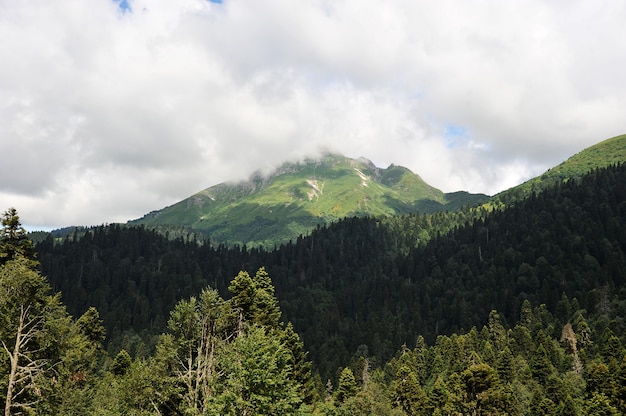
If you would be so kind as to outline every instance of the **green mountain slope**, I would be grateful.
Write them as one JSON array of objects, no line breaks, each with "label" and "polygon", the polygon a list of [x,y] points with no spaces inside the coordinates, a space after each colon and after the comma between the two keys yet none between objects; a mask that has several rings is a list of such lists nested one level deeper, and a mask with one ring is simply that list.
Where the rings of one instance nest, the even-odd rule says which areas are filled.
[{"label": "green mountain slope", "polygon": [[544,190],[561,182],[572,179],[579,178],[594,169],[604,168],[613,165],[626,162],[626,135],[621,135],[603,141],[584,150],[567,159],[566,161],[547,171],[542,175],[529,180],[518,186],[511,188],[496,195],[492,198],[492,202],[496,205],[505,204],[516,202],[524,199],[534,192],[538,192]]},{"label": "green mountain slope", "polygon": [[[112,225],[89,228],[78,238],[46,239],[36,247],[41,268],[55,290],[60,290],[71,313],[76,316],[96,305],[107,329],[111,359],[122,347],[140,360],[166,326],[170,312],[180,300],[195,296],[208,285],[227,295],[230,279],[241,270],[256,270],[263,265],[270,274],[285,322],[289,321],[302,338],[319,378],[341,386],[339,371],[349,366],[359,380],[376,373],[354,399],[393,400],[404,375],[423,402],[443,406],[441,397],[452,397],[460,415],[479,403],[484,413],[503,414],[512,411],[522,414],[625,414],[623,388],[625,375],[626,311],[626,167],[624,163],[579,176],[570,172],[555,185],[501,210],[466,210],[447,214],[395,216],[382,219],[352,217],[315,230],[310,235],[270,251],[200,244],[188,239],[170,240],[147,228]],[[183,403],[174,372],[163,374],[163,358],[177,357],[164,348],[154,361],[146,356],[145,370],[113,375],[93,384],[118,388],[93,395],[108,400],[134,380],[148,380],[153,387],[145,395],[172,394],[171,404]],[[386,178],[386,187],[399,186],[404,176],[401,169]],[[608,143],[595,157],[610,165],[604,153],[617,143]],[[251,347],[232,357],[255,356]],[[216,351],[216,357],[231,347],[227,343]],[[411,237],[425,234],[435,236],[419,241]],[[326,397],[323,383],[319,383],[321,401]],[[456,221],[472,214],[478,215],[469,221]],[[224,379],[215,376],[216,387]],[[276,346],[259,350],[282,350]]]},{"label": "green mountain slope", "polygon": [[416,212],[431,212],[457,209],[463,205],[479,203],[488,200],[486,195],[461,192],[446,194],[424,182],[420,177],[404,167],[392,165],[385,169],[377,167],[367,159],[353,159],[334,154],[328,154],[317,160],[308,160],[298,163],[286,163],[269,175],[256,174],[247,181],[239,183],[223,183],[204,190],[174,205],[148,214],[142,218],[131,222],[153,226],[170,224],[181,225],[207,232],[213,241],[254,245],[272,246],[308,233],[319,224],[326,224],[345,217],[395,215]]},{"label": "green mountain slope", "polygon": [[310,235],[270,251],[208,244],[201,245],[187,239],[170,240],[144,227],[103,226],[88,230],[81,238],[67,238],[56,243],[50,238],[37,246],[41,267],[55,289],[61,291],[71,314],[77,316],[90,306],[98,307],[111,340],[138,339],[124,331],[147,334],[163,331],[169,312],[179,299],[197,294],[208,285],[226,295],[230,279],[241,270],[255,270],[262,266],[271,274],[284,316],[302,336],[324,379],[349,363],[360,346],[367,345],[370,355],[387,361],[403,343],[411,347],[419,335],[434,344],[438,336],[481,325],[494,308],[509,322],[516,322],[525,299],[557,315],[559,322],[546,331],[548,336],[559,337],[564,324],[581,313],[620,334],[625,334],[626,290],[626,164],[583,175],[582,180],[563,183],[502,210],[475,210],[479,216],[461,223],[467,212],[375,218],[349,218],[315,230]]}]

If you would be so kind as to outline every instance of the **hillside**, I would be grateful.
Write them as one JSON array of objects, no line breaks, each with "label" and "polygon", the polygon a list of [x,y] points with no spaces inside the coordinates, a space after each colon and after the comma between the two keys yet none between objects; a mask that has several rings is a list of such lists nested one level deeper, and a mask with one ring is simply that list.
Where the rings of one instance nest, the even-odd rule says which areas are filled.
[{"label": "hillside", "polygon": [[231,244],[264,245],[270,247],[307,234],[318,225],[331,223],[345,217],[398,215],[416,212],[429,213],[446,210],[455,210],[464,205],[474,205],[487,200],[487,195],[459,192],[446,194],[424,182],[419,176],[404,167],[392,165],[385,169],[377,167],[367,159],[353,159],[333,154],[328,154],[318,160],[309,159],[298,163],[286,163],[269,175],[254,174],[248,181],[237,183],[224,183],[213,186],[162,210],[152,212],[130,224],[161,225],[180,225],[207,232],[213,242],[227,242]]},{"label": "hillside", "polygon": [[550,169],[540,176],[531,179],[517,186],[504,191],[492,197],[491,202],[496,205],[511,203],[525,199],[532,193],[544,190],[561,182],[573,179],[578,178],[594,169],[603,168],[619,163],[626,163],[626,135],[621,135],[603,141],[584,150],[572,156],[562,163]]},{"label": "hillside", "polygon": [[[114,224],[80,230],[58,241],[50,236],[36,246],[41,267],[73,316],[79,316],[91,306],[97,307],[106,330],[109,367],[94,367],[90,382],[105,374],[91,395],[95,406],[116,408],[126,401],[131,410],[147,404],[157,411],[188,406],[183,398],[185,363],[205,363],[189,342],[207,346],[202,328],[225,324],[228,332],[219,331],[215,356],[225,378],[215,376],[209,398],[219,398],[225,387],[251,379],[246,371],[264,363],[279,369],[268,352],[292,351],[288,360],[300,369],[271,378],[286,383],[300,383],[299,398],[309,414],[512,414],[529,416],[539,414],[623,414],[626,410],[626,290],[626,163],[616,164],[563,178],[515,203],[498,208],[375,217],[350,217],[316,228],[309,234],[269,251],[263,248],[201,243],[183,231],[174,238],[143,226]],[[79,372],[66,372],[66,386],[86,392],[84,384],[74,382]],[[275,332],[260,331],[254,320],[273,327]],[[392,187],[400,182],[397,176],[386,177]],[[240,270],[259,271],[252,280]],[[89,405],[68,395],[66,402]],[[308,354],[302,353],[300,335]]]},{"label": "hillside", "polygon": [[[345,219],[271,252],[258,249],[215,247],[181,239],[172,240],[142,227],[111,225],[88,229],[55,246],[51,237],[38,245],[42,267],[63,293],[71,311],[81,302],[97,304],[110,338],[108,355],[101,351],[99,341],[104,333],[97,310],[90,308],[74,323],[61,304],[56,314],[45,314],[46,354],[56,360],[43,377],[33,380],[38,414],[197,414],[202,407],[206,414],[414,415],[466,414],[549,415],[623,415],[626,372],[625,326],[626,294],[623,290],[626,254],[626,168],[620,165],[588,174],[540,193],[504,211],[475,210],[457,213]],[[254,270],[256,264],[269,264],[252,275],[242,270],[232,279],[231,269]],[[435,235],[420,243],[410,237],[417,231]],[[15,310],[2,303],[2,318]],[[40,353],[40,342],[25,353]],[[1,272],[0,283],[12,283]]]},{"label": "hillside", "polygon": [[168,312],[181,297],[190,296],[209,285],[225,294],[229,279],[242,269],[254,270],[264,265],[274,280],[284,315],[301,335],[323,375],[346,363],[360,345],[367,345],[372,356],[387,360],[401,344],[411,345],[419,334],[432,343],[438,335],[478,326],[491,309],[497,309],[505,320],[514,321],[524,299],[547,308],[564,322],[580,309],[592,317],[617,321],[613,327],[622,330],[626,298],[623,288],[626,265],[625,214],[626,167],[620,165],[583,176],[580,181],[570,181],[547,190],[503,211],[416,215],[383,218],[350,218],[316,230],[312,234],[272,251],[202,245],[181,239],[170,241],[143,228],[114,225],[92,229],[83,238],[53,245],[51,240],[38,245],[42,267],[56,290],[61,290],[72,314],[92,305],[98,307],[115,343],[134,334],[163,330]]}]

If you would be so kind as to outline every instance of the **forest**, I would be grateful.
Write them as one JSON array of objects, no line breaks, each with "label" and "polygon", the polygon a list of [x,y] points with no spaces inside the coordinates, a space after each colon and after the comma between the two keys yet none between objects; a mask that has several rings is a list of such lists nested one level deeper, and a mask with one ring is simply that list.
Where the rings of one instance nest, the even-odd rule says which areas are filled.
[{"label": "forest", "polygon": [[624,345],[626,245],[626,167],[618,164],[554,186],[502,208],[473,207],[456,212],[373,218],[346,218],[274,249],[216,244],[173,230],[111,224],[73,232],[65,237],[48,236],[33,246],[20,224],[15,209],[4,212],[0,251],[0,304],[2,351],[0,386],[6,414],[242,414],[577,415],[614,415],[626,413],[626,363]]}]

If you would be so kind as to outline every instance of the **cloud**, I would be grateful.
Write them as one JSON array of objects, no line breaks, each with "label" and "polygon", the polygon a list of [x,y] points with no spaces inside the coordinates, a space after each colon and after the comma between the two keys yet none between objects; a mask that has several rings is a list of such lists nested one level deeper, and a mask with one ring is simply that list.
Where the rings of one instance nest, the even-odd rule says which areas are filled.
[{"label": "cloud", "polygon": [[[288,159],[302,157],[330,148],[352,157],[364,156],[383,166],[393,163],[406,166],[443,191],[497,192],[537,174],[598,141],[624,133],[623,118],[626,108],[626,84],[621,73],[626,65],[626,40],[619,31],[626,16],[626,4],[610,1],[539,2],[453,2],[344,0],[268,1],[143,0],[45,1],[15,2],[0,0],[0,37],[11,41],[0,43],[0,144],[3,161],[0,165],[0,206],[16,206],[24,222],[38,227],[125,221],[166,206],[221,181],[243,179],[256,169],[269,169]],[[451,141],[451,126],[458,135]]]}]

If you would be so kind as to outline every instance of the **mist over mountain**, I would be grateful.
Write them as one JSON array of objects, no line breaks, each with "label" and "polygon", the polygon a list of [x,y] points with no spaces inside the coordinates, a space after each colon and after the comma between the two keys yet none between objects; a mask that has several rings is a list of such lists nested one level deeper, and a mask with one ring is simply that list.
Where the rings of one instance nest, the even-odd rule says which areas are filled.
[{"label": "mist over mountain", "polygon": [[463,192],[445,193],[429,185],[409,169],[391,164],[388,168],[379,168],[366,158],[351,159],[337,154],[328,153],[319,159],[308,159],[293,163],[286,163],[270,174],[255,173],[248,181],[236,183],[222,183],[203,190],[171,206],[150,213],[129,223],[152,226],[163,225],[180,225],[207,233],[212,241],[267,246],[283,243],[308,233],[317,226],[327,224],[345,217],[366,216],[400,215],[418,212],[431,213],[438,211],[456,210],[465,205],[476,205],[487,200],[488,195]]},{"label": "mist over mountain", "polygon": [[[351,217],[320,226],[273,250],[227,245],[215,242],[198,244],[198,235],[183,227],[155,226],[152,231],[142,224],[116,225],[78,231],[64,238],[61,244],[46,240],[38,246],[44,268],[53,283],[77,308],[93,305],[103,309],[103,317],[116,343],[129,332],[163,328],[169,311],[180,297],[190,296],[209,285],[226,294],[229,279],[242,269],[253,270],[264,265],[270,273],[287,319],[294,323],[324,374],[343,362],[359,344],[369,345],[373,355],[386,359],[402,342],[412,342],[419,333],[432,342],[437,334],[466,329],[478,324],[495,307],[508,319],[514,319],[524,298],[554,311],[562,294],[577,298],[578,308],[598,312],[598,294],[608,282],[616,287],[624,260],[623,239],[623,166],[618,164],[594,174],[612,158],[625,159],[614,152],[626,139],[623,135],[582,152],[557,169],[566,172],[559,180],[510,205],[491,201],[476,208],[395,215]],[[287,164],[273,174],[236,185],[219,185],[196,195],[200,202],[230,208],[248,196],[286,195],[304,206],[315,199],[331,205],[363,196],[365,190],[423,189],[421,195],[430,194],[429,204],[446,197],[406,169],[393,166],[382,170],[362,160],[351,160],[333,155],[322,161]],[[191,198],[155,218],[184,212],[197,214],[203,205]],[[306,181],[316,177],[318,190]],[[398,205],[410,211],[411,201]],[[580,160],[591,161],[576,169]],[[327,343],[341,341],[341,348]],[[339,189],[352,191],[340,195]],[[336,183],[350,183],[339,188]],[[336,198],[327,197],[334,190]]]},{"label": "mist over mountain", "polygon": [[[211,389],[204,400],[210,402],[233,395],[227,390],[234,379],[246,383],[250,369],[267,364],[282,371],[271,378],[292,387],[293,407],[302,404],[305,414],[404,414],[441,414],[442,410],[468,415],[477,409],[486,414],[619,414],[626,410],[623,382],[626,378],[626,229],[626,163],[623,152],[625,135],[588,148],[535,180],[481,204],[452,211],[344,217],[272,249],[204,240],[198,231],[179,225],[114,224],[88,228],[68,228],[58,237],[38,235],[38,267],[78,321],[94,323],[101,340],[106,328],[104,367],[93,359],[90,387],[75,383],[77,371],[63,375],[63,392],[86,388],[98,393],[78,403],[84,407],[115,407],[125,401],[131,410],[157,396],[160,408],[188,408],[196,406],[193,385],[180,382],[196,375],[187,368],[203,368],[215,353],[218,372],[208,371]],[[357,188],[398,189],[404,181],[418,183],[417,176],[393,165],[383,170],[357,159],[343,169],[319,169],[320,162],[285,165],[281,171],[240,184],[233,200],[274,187],[278,179],[297,177],[304,168],[330,172]],[[328,176],[308,174],[300,191],[302,200],[325,199]],[[284,394],[284,389],[253,388],[261,396]],[[273,362],[270,352],[286,353]],[[317,190],[305,181],[315,177]],[[435,196],[437,190],[421,185]],[[207,196],[220,200],[214,190]],[[357,170],[358,182],[349,175]]]}]

